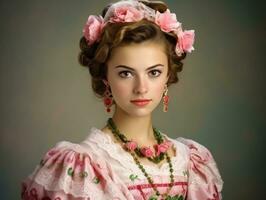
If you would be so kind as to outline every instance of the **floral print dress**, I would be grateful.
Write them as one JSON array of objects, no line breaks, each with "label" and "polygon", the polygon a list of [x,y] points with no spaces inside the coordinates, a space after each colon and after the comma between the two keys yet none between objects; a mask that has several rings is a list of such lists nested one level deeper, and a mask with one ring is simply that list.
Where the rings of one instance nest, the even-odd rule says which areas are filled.
[{"label": "floral print dress", "polygon": [[[134,161],[130,154],[123,149],[120,145],[113,142],[110,136],[98,129],[92,126],[89,136],[80,144],[76,144],[64,141],[58,143],[46,153],[40,163],[31,174],[22,183],[21,199],[26,200],[127,200],[155,200],[154,195],[154,190]],[[215,162],[210,152],[203,146],[194,141],[182,138],[173,139],[167,138],[173,142],[176,154],[171,160],[173,165],[174,184],[169,193],[171,195],[165,200],[220,200],[223,183]],[[151,176],[158,191],[162,194],[166,192],[170,183],[169,176],[169,167],[167,162],[158,167],[154,167],[149,165],[143,165],[148,174]],[[158,200],[164,199],[161,196]]]}]

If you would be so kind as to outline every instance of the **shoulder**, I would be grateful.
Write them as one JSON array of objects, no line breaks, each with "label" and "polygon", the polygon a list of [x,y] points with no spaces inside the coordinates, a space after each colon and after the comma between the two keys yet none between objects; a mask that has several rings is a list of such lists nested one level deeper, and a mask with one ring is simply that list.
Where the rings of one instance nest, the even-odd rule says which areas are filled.
[{"label": "shoulder", "polygon": [[175,139],[175,141],[183,146],[183,149],[184,147],[190,156],[196,154],[202,158],[205,162],[209,162],[214,159],[213,158],[211,153],[208,148],[203,145],[199,143],[194,140],[181,137],[179,137]]},{"label": "shoulder", "polygon": [[220,174],[218,167],[211,153],[208,148],[201,144],[193,140],[189,139],[181,138],[181,137],[174,140],[185,148],[188,156],[188,167],[189,181],[188,200],[192,200],[193,196],[197,196],[201,199],[221,199],[221,193],[223,185],[223,181]]},{"label": "shoulder", "polygon": [[[61,199],[102,199],[107,198],[103,192],[103,188],[114,184],[107,184],[113,181],[109,174],[112,174],[111,168],[108,163],[96,155],[92,148],[90,148],[90,144],[85,140],[79,144],[66,141],[60,141],[45,153],[40,162],[35,169],[22,183],[22,199],[30,199],[34,198],[39,199],[45,198],[49,199],[50,197]],[[114,190],[117,188],[108,188]]]},{"label": "shoulder", "polygon": [[[212,161],[210,160],[214,158],[212,158],[212,155],[208,149],[203,145],[191,139],[183,138],[184,137],[179,137],[175,139],[167,137],[169,140],[173,142],[174,146],[178,149],[179,153],[183,155],[184,159],[186,157],[190,157],[189,160],[191,157],[192,155],[196,153],[197,154],[206,162]],[[211,159],[208,159],[209,158]]]}]

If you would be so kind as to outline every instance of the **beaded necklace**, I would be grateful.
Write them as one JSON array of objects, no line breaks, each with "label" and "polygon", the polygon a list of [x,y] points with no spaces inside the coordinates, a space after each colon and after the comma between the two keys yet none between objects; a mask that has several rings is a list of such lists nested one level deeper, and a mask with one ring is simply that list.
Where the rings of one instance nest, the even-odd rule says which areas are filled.
[{"label": "beaded necklace", "polygon": [[[164,197],[162,198],[165,198],[165,200],[171,199],[173,198],[169,195],[168,194],[173,186],[174,183],[173,168],[171,160],[171,159],[166,151],[165,153],[167,162],[169,166],[170,180],[169,186],[166,192],[167,193],[161,194],[160,193],[155,185],[153,180],[150,176],[146,171],[144,167],[140,162],[138,158],[136,153],[133,151],[129,151],[133,158],[135,162],[146,178],[152,187],[154,191],[156,196],[153,196],[148,199],[151,200],[157,200],[160,195]],[[129,141],[125,138],[127,137],[121,133],[117,128],[112,118],[109,118],[107,122],[107,125],[109,129],[110,129],[117,140],[123,143],[125,142],[123,141]],[[158,129],[153,128],[154,132],[156,132],[155,137],[158,143],[158,141],[156,137],[157,136],[163,140],[161,133],[157,130]],[[123,139],[123,140],[121,139],[122,137]]]},{"label": "beaded necklace", "polygon": [[160,132],[155,128],[153,128],[153,133],[157,143],[154,147],[156,153],[153,153],[153,152],[150,147],[141,147],[143,148],[138,147],[137,143],[133,141],[127,139],[125,135],[121,133],[120,132],[117,128],[112,118],[109,118],[107,124],[112,131],[113,128],[114,132],[114,136],[118,139],[117,140],[122,142],[123,144],[123,148],[124,146],[127,151],[134,151],[137,156],[142,158],[144,157],[156,164],[160,163],[166,157],[166,153],[172,144],[170,141],[165,141]]}]

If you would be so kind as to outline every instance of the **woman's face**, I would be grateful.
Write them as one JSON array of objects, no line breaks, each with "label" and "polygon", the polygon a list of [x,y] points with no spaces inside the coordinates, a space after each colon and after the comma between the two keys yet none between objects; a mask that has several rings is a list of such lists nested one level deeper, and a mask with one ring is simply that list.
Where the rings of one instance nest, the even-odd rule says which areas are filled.
[{"label": "woman's face", "polygon": [[123,112],[129,115],[134,116],[142,117],[150,114],[160,102],[168,79],[167,75],[168,67],[168,60],[164,50],[164,46],[160,44],[156,44],[155,42],[148,41],[137,44],[135,43],[118,47],[113,50],[107,64],[108,69],[107,76],[107,80],[112,92],[113,97],[116,103],[116,108],[118,112]]}]

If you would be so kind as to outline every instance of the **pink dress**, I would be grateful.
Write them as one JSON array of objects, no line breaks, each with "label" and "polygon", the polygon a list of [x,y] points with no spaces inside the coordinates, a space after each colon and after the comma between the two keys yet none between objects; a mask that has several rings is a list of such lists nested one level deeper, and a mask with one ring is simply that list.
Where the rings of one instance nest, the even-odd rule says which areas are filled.
[{"label": "pink dress", "polygon": [[[153,199],[154,191],[141,171],[138,167],[129,153],[122,149],[120,145],[113,142],[110,136],[95,127],[91,128],[89,136],[80,144],[76,144],[64,141],[60,142],[53,148],[49,150],[30,176],[23,181],[21,195],[23,200],[126,200],[146,200]],[[211,153],[203,146],[191,140],[181,138],[173,139],[167,138],[174,143],[176,154],[171,160],[173,165],[174,185],[170,191],[173,200],[220,200],[223,182]],[[166,191],[170,182],[169,177],[169,168],[168,163],[164,163],[160,168],[143,165],[147,172],[152,178],[159,192],[162,194]]]}]

